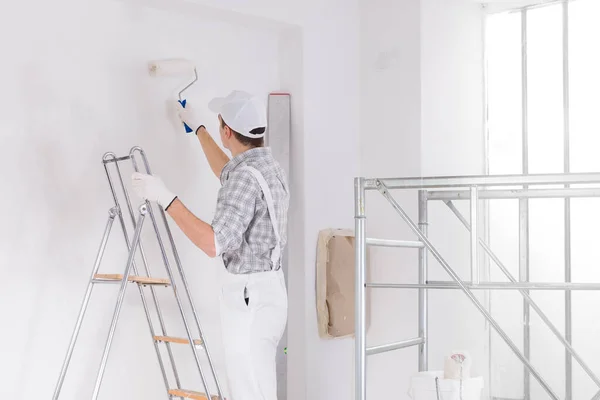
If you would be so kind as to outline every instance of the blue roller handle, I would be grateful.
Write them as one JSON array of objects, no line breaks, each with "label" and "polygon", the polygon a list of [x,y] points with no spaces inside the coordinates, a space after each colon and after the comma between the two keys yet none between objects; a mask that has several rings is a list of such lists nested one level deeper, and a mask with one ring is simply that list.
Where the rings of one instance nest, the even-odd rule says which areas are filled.
[{"label": "blue roller handle", "polygon": [[[193,131],[188,125],[184,123],[184,125],[186,133],[192,133]],[[183,100],[178,100],[178,101],[184,109],[186,106],[187,100],[185,99]]]}]

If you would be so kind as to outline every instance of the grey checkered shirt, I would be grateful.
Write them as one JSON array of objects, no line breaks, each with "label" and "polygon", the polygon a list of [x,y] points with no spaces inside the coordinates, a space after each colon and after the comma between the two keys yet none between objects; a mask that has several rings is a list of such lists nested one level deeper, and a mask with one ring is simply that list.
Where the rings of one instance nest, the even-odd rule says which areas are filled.
[{"label": "grey checkered shirt", "polygon": [[281,263],[274,267],[271,261],[271,253],[276,244],[276,239],[269,216],[267,205],[260,186],[250,171],[242,169],[246,165],[258,170],[264,177],[272,193],[281,241],[280,245],[282,253],[287,239],[287,215],[289,204],[289,190],[284,171],[273,157],[270,148],[261,147],[248,150],[238,155],[228,162],[222,170],[220,179],[222,186],[218,194],[217,207],[212,224],[218,248],[228,271],[235,274],[239,274],[277,270]]}]

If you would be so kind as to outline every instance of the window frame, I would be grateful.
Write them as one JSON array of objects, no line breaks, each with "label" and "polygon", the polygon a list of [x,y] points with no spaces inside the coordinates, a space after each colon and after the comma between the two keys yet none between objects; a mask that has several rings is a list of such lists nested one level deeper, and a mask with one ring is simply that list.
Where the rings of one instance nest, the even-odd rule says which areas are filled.
[{"label": "window frame", "polygon": [[[484,86],[484,108],[485,112],[484,125],[484,170],[487,175],[490,171],[490,152],[489,111],[487,60],[487,41],[485,37],[487,20],[491,15],[507,12],[521,14],[521,93],[522,97],[521,138],[522,174],[527,175],[529,171],[529,156],[528,83],[528,64],[527,60],[528,44],[528,14],[530,10],[542,7],[555,6],[562,3],[562,11],[563,107],[563,173],[570,173],[570,81],[569,58],[569,3],[575,0],[552,0],[539,4],[526,5],[521,7],[512,6],[500,2],[484,4]],[[529,280],[529,199],[519,199],[519,235],[525,240],[520,240],[519,274],[521,280]],[[564,198],[564,214],[565,282],[571,282],[571,256],[570,252],[571,244],[571,198]],[[525,356],[530,359],[531,351],[531,337],[529,308],[524,300],[523,323],[523,343]],[[564,330],[565,337],[570,343],[572,336],[572,311],[572,297],[570,291],[565,291],[565,303]],[[570,354],[565,349],[565,392],[568,399],[572,398],[573,392],[573,377],[572,360]],[[484,216],[485,222],[485,240],[489,242],[490,236],[490,207],[486,203]],[[524,375],[524,391],[525,399],[531,398],[531,383],[530,376],[525,370]],[[489,346],[490,378],[492,374],[492,344],[490,331]],[[493,394],[492,380],[490,380],[489,394]],[[490,268],[486,263],[486,268]]]}]

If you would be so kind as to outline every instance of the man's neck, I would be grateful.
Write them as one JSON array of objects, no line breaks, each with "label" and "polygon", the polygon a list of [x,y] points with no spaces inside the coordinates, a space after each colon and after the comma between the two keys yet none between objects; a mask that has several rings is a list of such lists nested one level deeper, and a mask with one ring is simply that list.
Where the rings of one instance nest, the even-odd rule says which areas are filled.
[{"label": "man's neck", "polygon": [[241,146],[231,149],[231,150],[232,157],[235,157],[251,149],[251,147]]}]

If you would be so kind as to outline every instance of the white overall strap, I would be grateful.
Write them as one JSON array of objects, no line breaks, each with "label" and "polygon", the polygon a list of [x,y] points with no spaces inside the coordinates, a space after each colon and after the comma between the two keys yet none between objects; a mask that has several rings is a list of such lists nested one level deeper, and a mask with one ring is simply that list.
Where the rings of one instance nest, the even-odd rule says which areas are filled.
[{"label": "white overall strap", "polygon": [[266,201],[271,222],[277,242],[275,247],[271,255],[271,260],[275,271],[278,267],[281,252],[280,244],[281,240],[278,228],[278,223],[275,212],[274,203],[271,191],[269,188],[267,183],[263,176],[258,170],[254,168],[249,166],[245,166],[244,168],[252,173],[259,184],[261,188]]}]

